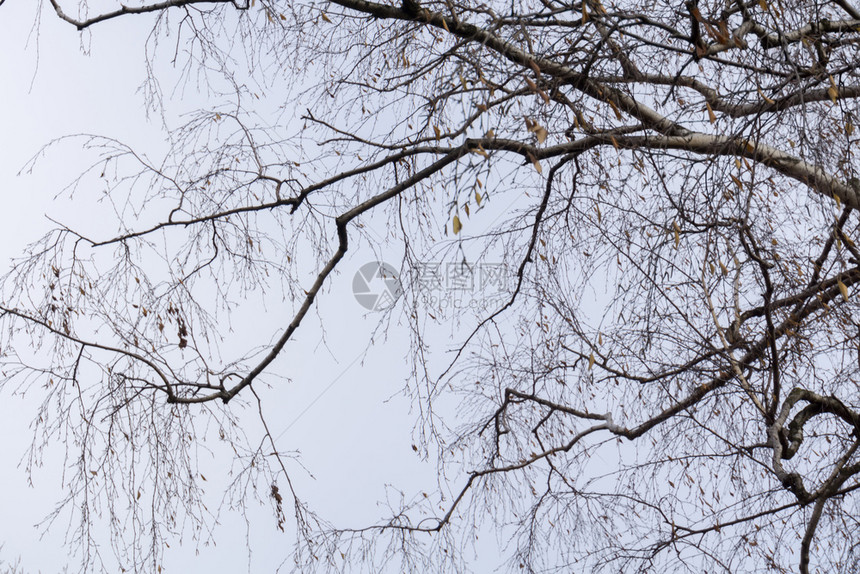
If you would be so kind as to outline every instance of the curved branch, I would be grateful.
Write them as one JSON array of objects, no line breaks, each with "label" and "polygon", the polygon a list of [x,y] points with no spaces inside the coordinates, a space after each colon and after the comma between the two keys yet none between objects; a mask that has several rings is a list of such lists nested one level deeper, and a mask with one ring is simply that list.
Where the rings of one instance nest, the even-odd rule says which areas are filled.
[{"label": "curved branch", "polygon": [[469,145],[464,144],[450,152],[442,158],[386,191],[370,198],[344,213],[335,219],[338,238],[338,248],[317,276],[312,286],[308,290],[302,305],[280,337],[265,356],[242,380],[229,390],[225,390],[217,395],[226,403],[254,381],[278,356],[309,310],[325,281],[346,253],[348,248],[348,239],[347,226],[352,220],[379,205],[395,197],[404,191],[459,159],[470,151]]},{"label": "curved branch", "polygon": [[243,6],[237,4],[236,0],[168,0],[138,7],[131,7],[123,5],[118,9],[111,12],[107,12],[94,17],[81,20],[72,17],[65,13],[57,0],[50,0],[52,6],[58,16],[63,20],[75,26],[79,31],[95,24],[127,15],[136,14],[142,14],[161,11],[169,8],[178,7],[183,7],[195,4],[231,4],[240,10],[245,10],[249,7],[247,4]]}]

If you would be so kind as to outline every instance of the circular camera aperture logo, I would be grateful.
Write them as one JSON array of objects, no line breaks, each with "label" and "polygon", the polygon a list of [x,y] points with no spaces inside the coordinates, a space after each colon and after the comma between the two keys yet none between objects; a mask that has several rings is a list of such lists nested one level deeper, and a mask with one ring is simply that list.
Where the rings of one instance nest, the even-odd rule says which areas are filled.
[{"label": "circular camera aperture logo", "polygon": [[402,293],[402,287],[395,269],[389,264],[382,262],[371,262],[362,266],[356,273],[353,279],[353,291],[356,301],[367,309],[373,311],[379,311],[392,307]]}]

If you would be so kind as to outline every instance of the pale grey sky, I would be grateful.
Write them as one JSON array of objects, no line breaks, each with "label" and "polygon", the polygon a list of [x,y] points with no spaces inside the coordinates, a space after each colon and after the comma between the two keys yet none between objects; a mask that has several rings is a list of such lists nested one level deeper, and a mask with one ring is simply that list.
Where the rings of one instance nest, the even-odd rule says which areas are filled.
[{"label": "pale grey sky", "polygon": [[[53,198],[77,173],[84,158],[67,145],[49,152],[30,175],[16,174],[41,147],[56,138],[77,133],[103,134],[139,146],[156,156],[165,147],[160,123],[147,121],[139,88],[144,78],[143,45],[151,23],[150,17],[131,18],[101,25],[88,38],[48,14],[34,31],[35,3],[12,1],[3,6],[0,21],[0,143],[0,194],[0,259],[4,266],[49,227],[48,216],[99,231],[90,203]],[[396,334],[365,356],[363,347],[379,316],[368,314],[351,297],[352,274],[369,255],[354,252],[323,298],[325,317],[337,317],[336,325],[328,328],[326,345],[321,344],[321,331],[309,320],[274,370],[292,379],[265,392],[266,413],[284,451],[301,451],[301,460],[314,479],[296,463],[291,470],[298,488],[310,506],[334,522],[354,526],[369,524],[386,513],[376,504],[386,496],[386,483],[412,488],[408,495],[436,488],[434,465],[422,463],[411,448],[414,417],[406,400],[395,395],[402,386],[408,339]],[[0,539],[3,543],[0,559],[10,563],[19,558],[26,572],[58,572],[66,562],[67,552],[63,545],[67,525],[61,518],[41,540],[34,525],[49,512],[62,493],[61,445],[29,485],[20,461],[26,453],[35,401],[11,395],[9,388],[0,393],[0,419],[7,440],[0,442]],[[214,537],[218,546],[198,549],[191,539],[173,540],[164,561],[165,572],[270,572],[286,558],[293,539],[289,507],[286,534],[279,533],[270,501],[249,513],[250,522],[224,508]],[[210,461],[201,461],[211,485],[210,510],[218,510],[231,456],[214,445]],[[261,332],[275,333],[290,308],[275,301],[249,318]],[[251,434],[259,431],[254,411],[245,412]],[[251,563],[246,550],[247,539],[253,544]],[[185,94],[186,103],[204,105]],[[96,519],[96,527],[104,530],[103,517]]]}]

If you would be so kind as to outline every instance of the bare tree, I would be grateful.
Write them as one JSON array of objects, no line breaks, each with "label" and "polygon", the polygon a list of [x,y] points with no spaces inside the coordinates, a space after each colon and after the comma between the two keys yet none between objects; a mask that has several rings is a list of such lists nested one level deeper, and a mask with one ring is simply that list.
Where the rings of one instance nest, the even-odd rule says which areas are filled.
[{"label": "bare tree", "polygon": [[[854,156],[860,91],[860,10],[846,0],[508,2],[334,0],[317,2],[171,0],[120,5],[94,15],[83,4],[50,0],[45,9],[92,35],[112,18],[147,18],[154,28],[148,62],[170,57],[210,83],[214,105],[171,132],[172,153],[155,165],[121,143],[93,137],[85,141],[97,157],[72,188],[98,180],[117,209],[117,233],[107,237],[61,226],[32,248],[5,278],[2,345],[7,381],[44,396],[34,457],[50,436],[64,439],[78,471],[66,503],[81,511],[77,537],[91,566],[99,559],[88,530],[94,503],[130,509],[131,521],[115,518],[116,550],[127,567],[154,565],[179,513],[207,529],[190,437],[215,431],[235,445],[244,480],[275,506],[281,528],[292,504],[299,535],[294,554],[299,570],[359,570],[394,564],[403,572],[467,570],[459,552],[487,525],[505,531],[508,566],[515,571],[784,571],[857,572],[860,462],[860,309],[853,294],[860,279],[860,166]],[[422,499],[361,530],[344,530],[318,519],[299,499],[271,434],[262,446],[242,437],[237,402],[256,406],[260,384],[277,384],[273,364],[314,309],[328,304],[327,286],[350,247],[370,240],[373,227],[403,251],[402,272],[436,252],[462,263],[459,247],[472,245],[508,266],[512,281],[504,302],[472,318],[453,357],[433,355],[426,329],[436,318],[420,304],[420,283],[405,281],[405,295],[390,312],[410,320],[416,359],[404,390],[414,399],[425,452],[439,455],[441,489],[456,493],[443,504]],[[220,350],[218,331],[237,293],[263,292],[274,284],[293,298],[294,314],[263,348]],[[475,211],[510,204],[515,206],[491,228],[471,229]],[[149,102],[170,116],[153,74]],[[158,485],[145,507],[138,502],[140,482]],[[438,406],[454,396],[461,405],[455,416]]]}]

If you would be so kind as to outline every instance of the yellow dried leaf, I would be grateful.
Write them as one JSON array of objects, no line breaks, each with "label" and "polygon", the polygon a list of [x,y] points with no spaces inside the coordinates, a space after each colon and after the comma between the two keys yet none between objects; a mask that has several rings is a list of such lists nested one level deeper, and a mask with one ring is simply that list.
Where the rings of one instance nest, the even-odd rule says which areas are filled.
[{"label": "yellow dried leaf", "polygon": [[709,118],[710,123],[713,124],[716,122],[716,116],[711,106],[708,102],[706,102],[706,106]]},{"label": "yellow dried leaf", "polygon": [[591,370],[595,362],[595,359],[593,354],[592,352],[589,356],[588,366],[588,370]]},{"label": "yellow dried leaf", "polygon": [[606,100],[612,109],[615,114],[616,118],[620,121],[623,120],[623,116],[621,112],[614,102],[610,100]]},{"label": "yellow dried leaf", "polygon": [[760,87],[757,86],[757,90],[759,95],[769,104],[773,104],[776,102],[775,101],[764,94]]},{"label": "yellow dried leaf", "polygon": [[489,158],[489,155],[483,147],[479,144],[476,148],[472,148],[471,152],[472,151],[480,155],[485,158]]},{"label": "yellow dried leaf", "polygon": [[453,232],[455,235],[459,233],[461,231],[462,227],[461,221],[457,215],[456,214],[453,218],[452,227]]},{"label": "yellow dried leaf", "polygon": [[721,261],[719,261],[719,265],[722,273],[724,276],[728,274],[728,270],[724,263]]},{"label": "yellow dried leaf", "polygon": [[437,128],[439,127],[434,125],[433,128],[435,135],[435,137],[437,141],[440,140],[441,136],[441,132],[439,128]]},{"label": "yellow dried leaf", "polygon": [[476,203],[480,206],[481,203],[483,198],[481,193],[477,191],[475,193],[475,197]]},{"label": "yellow dried leaf", "polygon": [[673,221],[674,237],[675,248],[677,249],[679,245],[680,241],[680,228],[676,221]]},{"label": "yellow dried leaf", "polygon": [[527,156],[528,160],[532,163],[539,174],[542,174],[542,168],[538,160],[531,152],[527,152]]},{"label": "yellow dried leaf", "polygon": [[837,284],[842,295],[844,300],[848,301],[848,291],[847,287],[841,280],[837,279]]},{"label": "yellow dried leaf", "polygon": [[541,125],[527,117],[525,119],[526,126],[528,131],[535,134],[537,138],[539,143],[543,143],[546,140],[548,133]]},{"label": "yellow dried leaf", "polygon": [[321,12],[321,17],[325,22],[332,23],[332,22],[328,17],[325,12]]}]

